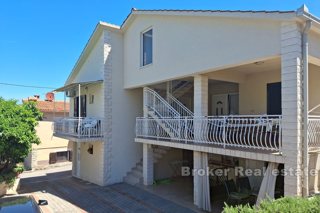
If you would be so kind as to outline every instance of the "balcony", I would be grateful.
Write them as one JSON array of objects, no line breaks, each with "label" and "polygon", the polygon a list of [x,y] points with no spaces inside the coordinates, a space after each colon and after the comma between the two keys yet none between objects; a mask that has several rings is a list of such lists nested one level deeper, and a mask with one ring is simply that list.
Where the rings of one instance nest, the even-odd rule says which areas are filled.
[{"label": "balcony", "polygon": [[241,116],[197,117],[163,118],[136,118],[136,138],[156,140],[161,141],[168,141],[182,143],[187,143],[226,148],[230,148],[250,150],[255,150],[259,152],[267,152],[272,153],[276,152],[280,153],[282,148],[281,127],[281,116],[253,115],[241,115]]},{"label": "balcony", "polygon": [[320,148],[320,116],[311,116],[310,114],[309,118],[308,127],[308,143],[309,151],[312,151],[319,152]]},{"label": "balcony", "polygon": [[90,117],[80,118],[75,118],[69,117],[67,118],[56,118],[54,122],[54,136],[74,141],[79,142],[86,142],[101,141],[103,137],[103,119]]}]

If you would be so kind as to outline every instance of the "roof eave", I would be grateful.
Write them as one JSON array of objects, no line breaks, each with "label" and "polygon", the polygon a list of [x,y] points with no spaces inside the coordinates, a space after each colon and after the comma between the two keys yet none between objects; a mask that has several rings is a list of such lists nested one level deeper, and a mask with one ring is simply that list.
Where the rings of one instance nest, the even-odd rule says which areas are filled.
[{"label": "roof eave", "polygon": [[216,17],[237,18],[246,18],[265,19],[285,21],[288,20],[292,20],[292,18],[296,17],[296,11],[208,11],[204,11],[182,10],[140,10],[132,9],[130,13],[125,20],[121,26],[121,28],[124,32],[128,28],[134,19],[136,15],[165,15],[193,16]]},{"label": "roof eave", "polygon": [[94,30],[86,44],[77,61],[67,79],[65,83],[65,85],[69,84],[73,76],[77,73],[92,49],[100,37],[104,29],[109,30],[113,32],[122,33],[120,26],[115,25],[100,21],[96,26]]}]

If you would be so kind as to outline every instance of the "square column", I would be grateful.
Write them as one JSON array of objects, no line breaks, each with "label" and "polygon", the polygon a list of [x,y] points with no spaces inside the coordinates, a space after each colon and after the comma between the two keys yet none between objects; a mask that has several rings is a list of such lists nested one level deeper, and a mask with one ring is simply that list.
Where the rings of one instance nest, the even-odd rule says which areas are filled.
[{"label": "square column", "polygon": [[152,185],[154,181],[154,168],[153,151],[152,146],[148,144],[143,144],[143,184],[146,185]]},{"label": "square column", "polygon": [[[194,195],[194,203],[197,207],[199,205],[201,198],[201,188],[202,188],[200,179],[199,174],[198,176],[196,172],[193,177]],[[194,160],[193,166],[195,171],[198,171],[196,170],[201,169],[201,152],[195,151],[193,151],[193,162]]]},{"label": "square column", "polygon": [[207,116],[208,114],[208,77],[203,75],[198,75],[194,76],[194,115],[197,116]]},{"label": "square column", "polygon": [[[285,159],[285,163],[284,167],[286,171],[295,170],[302,171],[302,166],[303,154],[302,150],[303,140],[303,91],[302,68],[302,49],[301,40],[302,38],[300,26],[295,22],[283,22],[281,28],[281,68],[282,90],[282,133],[283,155]],[[294,175],[286,175],[284,188],[285,196],[302,196],[302,174]]]},{"label": "square column", "polygon": [[210,188],[209,177],[207,173],[208,165],[208,154],[203,152],[194,151],[193,153],[194,165],[194,196],[194,204],[199,208],[210,212],[211,210]]}]

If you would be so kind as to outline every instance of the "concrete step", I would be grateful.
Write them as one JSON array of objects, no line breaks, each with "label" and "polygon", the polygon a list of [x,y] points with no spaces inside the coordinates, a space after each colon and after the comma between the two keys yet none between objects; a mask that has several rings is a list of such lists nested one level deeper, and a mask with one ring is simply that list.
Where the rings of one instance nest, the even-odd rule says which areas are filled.
[{"label": "concrete step", "polygon": [[131,176],[140,179],[138,178],[142,178],[142,173],[133,171],[132,169],[128,174],[127,176]]},{"label": "concrete step", "polygon": [[137,165],[136,168],[138,170],[142,172],[143,172],[143,166],[141,165]]},{"label": "concrete step", "polygon": [[133,168],[131,172],[133,173],[131,174],[133,174],[137,177],[143,177],[143,171],[138,169],[139,168]]},{"label": "concrete step", "polygon": [[124,179],[124,183],[125,182],[129,184],[134,185],[139,184],[141,180],[139,178],[132,176],[128,175],[130,176],[126,176]]}]

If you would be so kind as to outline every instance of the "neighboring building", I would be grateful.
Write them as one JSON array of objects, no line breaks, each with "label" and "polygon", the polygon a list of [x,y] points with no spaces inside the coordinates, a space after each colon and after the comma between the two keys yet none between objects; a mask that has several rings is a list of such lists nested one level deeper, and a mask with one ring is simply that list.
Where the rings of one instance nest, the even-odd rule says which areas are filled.
[{"label": "neighboring building", "polygon": [[[124,181],[129,183],[150,185],[157,179],[175,176],[174,166],[189,165],[195,169],[228,167],[232,172],[227,178],[235,180],[235,166],[254,169],[259,169],[268,164],[268,169],[277,168],[300,170],[309,170],[320,167],[319,155],[320,141],[320,120],[318,107],[320,103],[319,89],[320,69],[320,20],[309,13],[305,6],[296,11],[207,11],[195,10],[139,10],[133,9],[121,27],[101,22],[97,26],[65,84],[65,86],[56,90],[65,93],[70,99],[70,118],[55,121],[55,136],[67,139],[73,142],[73,176],[101,185],[107,185]],[[261,198],[275,183],[278,195],[307,195],[318,192],[318,176],[299,175],[278,176],[277,182],[269,176],[261,177],[249,177],[251,185],[259,190]],[[193,177],[195,205],[206,210],[210,210],[210,188],[213,195],[220,181],[197,175]],[[267,194],[273,197],[274,190]]]},{"label": "neighboring building", "polygon": [[68,140],[53,136],[53,122],[55,118],[69,116],[69,103],[62,101],[58,101],[40,100],[40,96],[36,95],[23,100],[23,102],[31,101],[36,103],[37,108],[43,113],[43,119],[39,123],[36,128],[37,134],[40,139],[41,143],[38,145],[33,145],[32,150],[29,155],[25,160],[25,167],[28,169],[38,169],[47,167],[48,165],[65,162],[71,161],[72,155],[72,149]]}]

